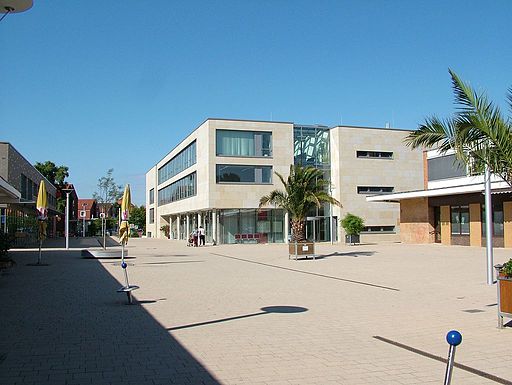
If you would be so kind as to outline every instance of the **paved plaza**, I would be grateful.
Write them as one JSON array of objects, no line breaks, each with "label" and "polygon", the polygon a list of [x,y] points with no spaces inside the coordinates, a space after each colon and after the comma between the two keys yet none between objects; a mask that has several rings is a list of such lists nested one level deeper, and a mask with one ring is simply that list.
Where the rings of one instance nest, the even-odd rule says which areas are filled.
[{"label": "paved plaza", "polygon": [[[510,360],[512,328],[497,329],[496,287],[486,285],[486,258],[484,248],[431,245],[316,245],[320,257],[315,260],[288,260],[287,245],[238,245],[187,247],[184,242],[149,239],[131,239],[128,246],[130,283],[139,285],[133,305],[126,305],[126,296],[116,292],[123,282],[123,273],[118,259],[82,259],[81,248],[98,248],[96,239],[72,240],[72,249],[46,248],[42,258],[49,266],[26,266],[38,259],[36,250],[15,250],[10,253],[18,265],[0,275],[0,384],[267,384],[280,385],[303,384],[442,384],[446,365],[435,358],[446,358],[449,349],[444,337],[450,329],[460,330],[464,341],[457,349],[456,362],[464,368],[455,368],[452,384],[512,384]],[[512,254],[509,249],[495,249],[495,262],[505,262]]]}]

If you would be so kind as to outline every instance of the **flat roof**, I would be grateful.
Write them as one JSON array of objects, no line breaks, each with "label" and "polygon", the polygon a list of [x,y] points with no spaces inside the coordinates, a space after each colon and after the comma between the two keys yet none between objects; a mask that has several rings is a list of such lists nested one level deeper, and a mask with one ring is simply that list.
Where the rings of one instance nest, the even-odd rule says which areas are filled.
[{"label": "flat roof", "polygon": [[[485,191],[485,183],[477,183],[475,184],[440,188],[424,190],[419,190],[372,196],[365,197],[368,202],[399,202],[400,200],[424,197],[446,196],[460,194],[466,194]],[[502,181],[503,182],[492,182],[491,187],[492,190],[499,190],[492,192],[512,192],[511,188],[506,182]]]}]

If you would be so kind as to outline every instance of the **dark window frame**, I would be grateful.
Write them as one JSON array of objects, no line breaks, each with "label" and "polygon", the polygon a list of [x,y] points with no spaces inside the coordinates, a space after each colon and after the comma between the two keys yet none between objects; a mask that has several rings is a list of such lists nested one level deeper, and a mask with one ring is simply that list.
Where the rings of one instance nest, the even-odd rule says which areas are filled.
[{"label": "dark window frame", "polygon": [[392,225],[374,225],[370,226],[365,226],[363,230],[361,233],[369,234],[373,234],[377,233],[382,234],[395,234],[396,232],[396,226]]},{"label": "dark window frame", "polygon": [[[460,236],[466,236],[470,235],[470,222],[469,205],[459,205],[457,206],[450,206],[450,222],[451,232],[450,230],[451,235]],[[462,223],[463,214],[467,214],[468,222],[466,223]],[[453,217],[455,213],[458,218],[458,223],[455,223],[454,224]],[[466,232],[463,231],[463,225],[467,225],[468,231]],[[454,231],[455,224],[459,227],[458,231]]]},{"label": "dark window frame", "polygon": [[[238,130],[220,128],[215,130],[215,152],[216,156],[221,157],[253,158],[273,158],[273,132],[271,131]],[[253,135],[252,139],[254,144],[254,155],[230,154],[223,152],[219,152],[219,133],[223,132],[229,132],[238,133],[242,132],[246,134],[249,133]],[[269,139],[268,147],[263,147],[264,138],[266,135]],[[260,139],[257,139],[257,135],[261,137]],[[261,144],[258,148],[257,143]]]},{"label": "dark window frame", "polygon": [[394,191],[394,186],[357,186],[357,194],[371,194],[376,195],[393,193]]},{"label": "dark window frame", "polygon": [[370,159],[383,159],[392,160],[394,157],[394,153],[391,151],[385,151],[365,150],[356,150],[356,156],[357,158]]},{"label": "dark window frame", "polygon": [[[228,164],[216,164],[216,184],[226,184],[249,185],[273,185],[272,173],[273,175],[273,166],[269,165],[250,165]],[[246,181],[221,181],[219,177],[219,167],[230,167],[235,168],[237,167],[254,168],[255,178],[254,182]],[[270,176],[269,174],[270,181],[268,182],[263,181],[263,169],[270,169]],[[257,181],[256,170],[261,169],[261,181]]]}]

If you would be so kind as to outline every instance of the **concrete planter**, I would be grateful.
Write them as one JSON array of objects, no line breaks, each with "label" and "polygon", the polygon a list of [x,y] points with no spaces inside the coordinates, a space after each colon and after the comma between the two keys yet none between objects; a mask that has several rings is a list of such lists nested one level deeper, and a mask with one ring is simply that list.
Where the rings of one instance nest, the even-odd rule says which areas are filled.
[{"label": "concrete planter", "polygon": [[348,244],[359,244],[360,242],[360,235],[358,234],[355,234],[351,235],[345,235],[345,243]]}]

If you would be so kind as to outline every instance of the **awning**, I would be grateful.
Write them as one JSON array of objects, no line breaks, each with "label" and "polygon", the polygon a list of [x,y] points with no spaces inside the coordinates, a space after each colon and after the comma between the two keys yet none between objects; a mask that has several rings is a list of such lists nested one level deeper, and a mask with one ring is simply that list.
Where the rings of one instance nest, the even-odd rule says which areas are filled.
[{"label": "awning", "polygon": [[[485,191],[485,187],[484,183],[479,183],[475,184],[440,188],[435,189],[421,190],[371,196],[366,197],[367,202],[399,202],[400,200],[426,197],[447,196],[452,195],[476,193]],[[491,185],[492,193],[503,193],[512,192],[507,182],[493,182]]]},{"label": "awning", "polygon": [[21,197],[21,193],[12,186],[6,181],[2,178],[0,176],[0,204],[18,203],[19,202]]}]

